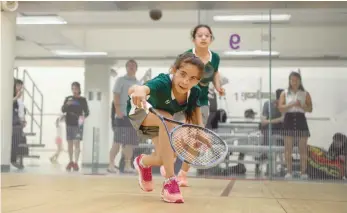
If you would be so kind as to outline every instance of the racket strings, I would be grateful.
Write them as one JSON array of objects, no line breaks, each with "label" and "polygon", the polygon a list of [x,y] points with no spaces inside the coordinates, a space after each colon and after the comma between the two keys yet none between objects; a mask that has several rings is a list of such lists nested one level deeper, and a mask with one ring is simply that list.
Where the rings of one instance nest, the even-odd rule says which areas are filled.
[{"label": "racket strings", "polygon": [[199,165],[203,166],[209,164],[211,164],[221,158],[227,150],[227,148],[224,143],[220,138],[208,131],[204,129],[196,127],[186,126],[182,126],[174,131],[171,136],[172,143],[176,152],[186,160],[193,163],[195,165],[199,166]]}]

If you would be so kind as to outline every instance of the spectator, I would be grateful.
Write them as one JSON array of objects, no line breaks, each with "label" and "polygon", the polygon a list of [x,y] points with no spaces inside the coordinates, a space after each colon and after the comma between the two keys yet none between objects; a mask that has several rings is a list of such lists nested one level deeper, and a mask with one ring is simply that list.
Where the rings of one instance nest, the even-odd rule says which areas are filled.
[{"label": "spectator", "polygon": [[[66,168],[67,171],[71,171],[71,169],[78,172],[79,168],[78,163],[80,151],[80,143],[83,139],[83,125],[84,119],[89,116],[89,110],[86,98],[81,96],[81,90],[79,82],[73,82],[71,86],[72,91],[72,95],[65,98],[62,108],[62,112],[65,113],[66,132],[66,136],[68,143],[69,162]],[[73,154],[75,150],[75,162],[73,159]]]},{"label": "spectator", "polygon": [[[262,145],[269,145],[269,141],[270,137],[269,138],[270,122],[271,124],[271,135],[282,135],[283,127],[283,116],[278,107],[281,93],[285,90],[281,89],[277,89],[276,92],[276,99],[271,102],[269,101],[271,100],[266,101],[263,106],[263,110],[261,118],[261,122],[262,126],[261,130],[264,137],[263,138]],[[268,159],[267,158],[267,153],[264,153],[254,159],[261,161]],[[256,173],[260,174],[259,164],[256,164]],[[273,146],[276,143],[278,146],[277,141],[271,141]]]},{"label": "spectator", "polygon": [[[21,100],[22,95],[23,83],[22,81],[18,79],[14,79],[13,97],[13,118],[12,123],[13,127],[12,132],[12,139],[11,160],[11,164],[15,167],[19,169],[23,169],[23,165],[19,164],[17,160],[18,155],[22,155],[27,154],[23,151],[27,151],[27,149],[20,149],[18,146],[19,144],[24,142],[25,144],[25,138],[23,130],[26,124],[25,119],[25,108],[22,99]],[[22,150],[23,152],[24,153],[20,153]]]},{"label": "spectator", "polygon": [[61,123],[65,121],[65,117],[64,115],[60,115],[56,120],[55,124],[56,130],[56,134],[55,141],[57,149],[54,155],[53,154],[50,158],[51,163],[54,164],[58,163],[58,159],[60,155],[60,154],[63,150],[62,137],[62,127]]},{"label": "spectator", "polygon": [[329,148],[328,152],[330,155],[335,157],[342,161],[343,161],[345,174],[345,177],[347,177],[347,136],[341,133],[335,133],[333,137],[333,141],[330,147]]},{"label": "spectator", "polygon": [[[264,135],[267,135],[271,122],[271,126],[272,134],[280,134],[280,132],[283,128],[283,118],[282,114],[278,108],[278,105],[281,93],[283,92],[283,89],[277,89],[276,92],[276,100],[272,100],[271,104],[269,100],[264,103],[262,115],[261,117],[262,129]],[[267,140],[264,140],[265,144],[267,144]],[[268,137],[264,138],[267,139]]]},{"label": "spectator", "polygon": [[131,86],[136,85],[140,85],[140,82],[136,78],[136,74],[138,66],[136,60],[129,60],[126,64],[126,68],[127,74],[123,76],[118,78],[115,83],[113,90],[114,96],[114,100],[115,116],[113,128],[114,134],[114,143],[110,151],[109,165],[107,171],[111,173],[117,172],[114,163],[115,157],[118,153],[121,145],[124,156],[125,162],[124,172],[129,172],[131,173],[135,171],[131,165],[131,160],[133,156],[133,152],[134,146],[138,145],[138,139],[137,134],[131,124],[129,119],[126,115],[126,110],[128,98],[128,91]]},{"label": "spectator", "polygon": [[289,76],[289,85],[287,89],[281,93],[279,104],[279,108],[283,114],[285,112],[284,123],[284,131],[285,137],[284,141],[285,145],[285,153],[287,169],[287,173],[285,176],[286,179],[292,179],[292,155],[293,143],[294,139],[299,139],[299,147],[301,170],[301,178],[307,180],[308,176],[306,172],[307,168],[307,141],[309,136],[310,138],[310,133],[305,114],[307,112],[312,112],[312,102],[310,94],[304,88],[302,83],[302,79],[300,74],[296,72],[292,72]]}]

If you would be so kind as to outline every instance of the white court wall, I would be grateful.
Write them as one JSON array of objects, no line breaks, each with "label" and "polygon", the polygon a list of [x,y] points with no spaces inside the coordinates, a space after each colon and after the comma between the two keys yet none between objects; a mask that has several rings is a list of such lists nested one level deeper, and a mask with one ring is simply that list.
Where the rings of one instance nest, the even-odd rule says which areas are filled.
[{"label": "white court wall", "polygon": [[[285,88],[288,84],[288,75],[291,70],[296,70],[300,66],[305,88],[309,91],[312,97],[314,106],[313,113],[308,115],[308,117],[320,118],[325,117],[331,119],[328,121],[309,121],[309,124],[312,136],[308,143],[327,148],[331,141],[332,136],[335,132],[340,131],[347,134],[347,130],[343,124],[347,122],[347,100],[344,95],[347,85],[347,67],[344,63],[338,62],[305,63],[301,61],[296,62],[274,63],[272,70],[272,90],[274,91],[278,88]],[[43,141],[48,149],[55,148],[54,140],[55,132],[54,121],[59,113],[64,99],[67,95],[71,94],[70,86],[73,81],[79,81],[84,88],[84,68],[80,67],[61,67],[57,68],[47,67],[22,67],[20,69],[27,69],[37,85],[44,95]],[[234,61],[230,67],[228,63],[222,63],[220,70],[221,74],[229,78],[230,82],[226,87],[229,110],[232,116],[243,116],[243,111],[248,108],[252,108],[259,113],[261,112],[261,106],[264,100],[260,101],[255,99],[243,101],[235,99],[235,94],[239,94],[243,92],[255,92],[258,90],[265,92],[269,91],[269,71],[268,62],[254,63],[250,62]],[[162,72],[168,72],[168,67],[170,63],[148,63],[140,63],[140,68],[137,74],[138,79],[142,77],[144,73],[148,68],[152,68],[153,77]],[[125,74],[125,69],[121,68],[117,71],[120,76]],[[110,77],[111,85],[110,91],[114,84],[115,78]],[[32,103],[26,99],[24,104],[29,105]],[[111,146],[112,140],[112,136],[110,132],[110,139],[109,143]],[[31,85],[25,85],[29,88]],[[119,65],[123,66],[124,62]],[[262,82],[260,85],[260,78]]]},{"label": "white court wall", "polygon": [[[163,22],[151,22],[151,25],[143,25],[139,24],[135,26],[131,24],[117,27],[113,25],[58,25],[20,25],[17,30],[19,35],[25,38],[27,41],[17,41],[16,48],[16,54],[18,58],[47,57],[58,57],[43,46],[35,45],[38,43],[57,43],[66,44],[66,46],[56,47],[58,49],[75,48],[86,51],[103,51],[108,53],[108,57],[156,57],[175,56],[187,49],[193,46],[190,34],[195,23],[183,26],[179,25],[174,27],[169,22],[166,26]],[[245,51],[262,50],[269,50],[269,43],[271,40],[272,50],[280,53],[280,57],[284,58],[293,57],[312,57],[335,56],[347,57],[347,42],[344,41],[347,36],[347,29],[345,25],[318,25],[298,26],[287,24],[272,24],[270,37],[269,25],[263,24],[243,24],[237,25],[233,24],[222,26],[211,24],[215,39],[212,44],[211,48],[222,55],[224,51],[231,50]],[[230,43],[231,36],[234,44],[232,50]],[[133,17],[118,20],[133,20]],[[161,26],[155,25],[161,23],[165,26]],[[173,20],[178,19],[175,16]],[[189,20],[196,20],[187,18]]]}]

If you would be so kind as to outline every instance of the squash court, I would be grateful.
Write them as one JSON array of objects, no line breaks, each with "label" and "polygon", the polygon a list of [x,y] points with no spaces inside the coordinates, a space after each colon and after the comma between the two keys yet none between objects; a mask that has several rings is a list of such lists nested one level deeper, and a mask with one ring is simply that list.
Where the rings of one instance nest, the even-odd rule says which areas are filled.
[{"label": "squash court", "polygon": [[[2,106],[0,119],[1,145],[1,213],[177,213],[303,213],[347,213],[347,132],[347,102],[345,96],[347,77],[347,42],[347,2],[231,2],[216,1],[152,2],[112,1],[107,2],[1,1],[1,52],[0,81],[2,86],[1,95]],[[188,50],[203,61],[214,79],[199,82],[208,97],[208,108],[215,119],[207,120],[210,126],[228,145],[230,153],[223,163],[203,174],[193,169],[189,171],[189,187],[181,187],[185,204],[169,204],[160,200],[163,178],[153,172],[155,188],[153,192],[141,192],[136,175],[106,173],[115,160],[115,166],[121,167],[121,157],[111,160],[113,144],[131,141],[130,133],[124,141],[115,136],[115,119],[128,113],[118,111],[126,101],[121,100],[122,94],[128,94],[128,89],[118,91],[119,79],[137,80],[141,85],[163,73],[168,74],[178,55]],[[89,111],[77,101],[72,103],[84,112],[76,114],[65,107],[70,96],[79,100],[82,96],[88,101]],[[141,141],[136,148],[134,157],[142,153],[152,153],[152,141]],[[67,140],[83,142],[75,144],[68,154]],[[75,117],[71,123],[61,118],[63,114]],[[293,114],[287,123],[284,115],[290,108]],[[281,98],[280,89],[286,90],[284,104]],[[67,131],[70,125],[76,128],[78,122],[78,131]],[[161,101],[178,101],[174,96]],[[130,59],[135,61],[132,66],[127,66]],[[291,107],[285,106],[292,102],[297,103]],[[220,94],[222,86],[226,94]],[[288,134],[292,132],[305,134]]]},{"label": "squash court", "polygon": [[148,193],[142,192],[137,185],[137,180],[135,176],[94,176],[78,174],[52,175],[22,173],[16,174],[2,174],[1,188],[2,194],[1,198],[2,212],[7,213],[11,212],[22,213],[89,213],[115,213],[134,213],[138,212],[147,213],[175,212],[188,213],[192,211],[202,213],[206,212],[231,213],[244,213],[248,212],[265,213],[325,213],[329,212],[338,213],[347,213],[346,184],[329,183],[271,181],[249,180],[227,180],[190,178],[191,187],[182,188],[185,204],[168,204],[160,201],[161,177],[154,177],[155,191]]}]

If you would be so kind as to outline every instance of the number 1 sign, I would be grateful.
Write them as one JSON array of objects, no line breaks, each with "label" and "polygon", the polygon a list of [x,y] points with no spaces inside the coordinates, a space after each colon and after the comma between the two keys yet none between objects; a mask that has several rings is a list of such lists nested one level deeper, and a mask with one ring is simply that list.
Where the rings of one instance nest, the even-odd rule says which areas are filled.
[{"label": "number 1 sign", "polygon": [[241,38],[239,34],[231,34],[229,41],[230,47],[231,49],[236,50],[240,48],[240,45],[239,45],[241,41]]}]

